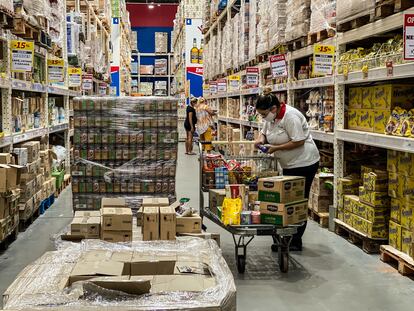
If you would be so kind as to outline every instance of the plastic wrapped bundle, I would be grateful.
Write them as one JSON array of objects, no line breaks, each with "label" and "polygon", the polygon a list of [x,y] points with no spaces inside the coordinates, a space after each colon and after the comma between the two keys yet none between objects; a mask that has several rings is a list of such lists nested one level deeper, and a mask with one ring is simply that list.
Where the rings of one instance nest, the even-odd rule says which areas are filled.
[{"label": "plastic wrapped bundle", "polygon": [[310,10],[310,0],[287,0],[287,23],[285,37],[286,35],[286,41],[292,41],[308,35],[311,11]]},{"label": "plastic wrapped bundle", "polygon": [[334,28],[336,23],[336,0],[312,0],[311,5],[310,33],[315,33],[324,30],[328,30]]},{"label": "plastic wrapped bundle", "polygon": [[59,46],[59,47],[63,47],[64,29],[62,21],[64,18],[66,9],[62,0],[54,2],[51,3],[51,13],[49,19],[49,32],[51,36],[52,42]]},{"label": "plastic wrapped bundle", "polygon": [[[74,99],[74,164],[72,168],[73,179],[72,183],[74,210],[91,209],[100,209],[100,198],[111,196],[125,196],[131,204],[132,208],[138,208],[141,196],[168,196],[172,199],[175,195],[175,174],[177,154],[178,135],[177,126],[177,100],[170,98],[148,97],[144,98],[130,97],[82,97]],[[153,85],[150,81],[149,90],[152,94]],[[142,81],[140,87],[140,91],[146,84]]]},{"label": "plastic wrapped bundle", "polygon": [[189,237],[182,237],[174,241],[161,241],[122,243],[112,243],[96,240],[85,240],[80,243],[61,243],[59,250],[46,253],[22,271],[2,296],[5,310],[117,310],[121,311],[134,310],[215,310],[232,311],[236,310],[236,288],[232,274],[215,241]]},{"label": "plastic wrapped bundle", "polygon": [[375,7],[375,0],[349,0],[345,1],[337,1],[337,6],[336,11],[337,9],[337,23],[343,23],[361,16],[364,16],[374,11]]},{"label": "plastic wrapped bundle", "polygon": [[232,63],[234,68],[238,67],[240,65],[238,56],[239,54],[239,33],[240,29],[239,18],[239,14],[237,14],[232,20],[233,28],[232,26],[233,31],[232,40],[233,40],[232,47]]},{"label": "plastic wrapped bundle", "polygon": [[272,0],[259,0],[258,6],[259,22],[257,28],[257,54],[261,54],[267,52],[269,48],[269,24],[271,19],[269,9],[271,6]]},{"label": "plastic wrapped bundle", "polygon": [[250,1],[250,5],[249,12],[250,12],[249,17],[249,29],[250,27],[249,36],[249,50],[248,59],[250,60],[256,57],[256,36],[258,19],[257,4],[257,0],[252,0]]},{"label": "plastic wrapped bundle", "polygon": [[14,12],[13,0],[0,0],[0,8],[2,8],[10,12]]},{"label": "plastic wrapped bundle", "polygon": [[274,4],[269,8],[271,9],[270,14],[271,17],[269,25],[269,49],[272,49],[277,46],[281,44],[285,43],[285,32],[287,19],[286,10],[286,0],[276,0]]},{"label": "plastic wrapped bundle", "polygon": [[164,32],[156,32],[155,35],[155,53],[167,53],[168,51],[168,33]]},{"label": "plastic wrapped bundle", "polygon": [[28,15],[39,16],[49,17],[50,11],[50,2],[45,0],[24,0],[23,2],[23,6]]}]

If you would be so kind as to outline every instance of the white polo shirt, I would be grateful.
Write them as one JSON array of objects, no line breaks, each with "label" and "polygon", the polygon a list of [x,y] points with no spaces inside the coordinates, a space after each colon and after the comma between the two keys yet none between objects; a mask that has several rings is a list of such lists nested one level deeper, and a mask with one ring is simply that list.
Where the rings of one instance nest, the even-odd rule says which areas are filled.
[{"label": "white polo shirt", "polygon": [[289,142],[290,141],[296,142],[305,140],[305,143],[301,146],[291,150],[281,150],[274,153],[282,168],[287,169],[305,167],[315,164],[320,160],[320,155],[317,147],[312,138],[306,118],[300,111],[290,106],[286,105],[286,110],[284,116],[280,119],[276,119],[272,122],[264,121],[264,126],[261,132],[266,138],[268,143],[272,145],[281,145]]}]

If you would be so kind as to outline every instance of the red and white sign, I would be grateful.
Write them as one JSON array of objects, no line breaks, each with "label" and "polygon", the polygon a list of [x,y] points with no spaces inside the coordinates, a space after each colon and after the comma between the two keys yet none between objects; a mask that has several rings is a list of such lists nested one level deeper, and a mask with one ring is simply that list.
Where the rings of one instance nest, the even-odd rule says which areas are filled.
[{"label": "red and white sign", "polygon": [[217,89],[218,93],[223,93],[227,92],[227,80],[225,79],[221,79],[217,80]]},{"label": "red and white sign", "polygon": [[190,73],[201,76],[203,75],[203,67],[187,67],[187,72]]},{"label": "red and white sign", "polygon": [[404,17],[404,60],[414,60],[414,14],[405,14]]},{"label": "red and white sign", "polygon": [[274,78],[280,78],[287,77],[288,73],[287,68],[286,55],[284,54],[278,54],[280,55],[275,55],[270,57],[270,65],[273,79]]},{"label": "red and white sign", "polygon": [[259,68],[255,67],[247,67],[246,70],[246,85],[253,88],[259,86]]},{"label": "red and white sign", "polygon": [[93,90],[93,75],[91,74],[83,74],[82,77],[82,89],[85,90]]},{"label": "red and white sign", "polygon": [[210,83],[209,81],[210,89],[210,94],[212,95],[217,94],[217,82],[215,81],[211,81]]}]

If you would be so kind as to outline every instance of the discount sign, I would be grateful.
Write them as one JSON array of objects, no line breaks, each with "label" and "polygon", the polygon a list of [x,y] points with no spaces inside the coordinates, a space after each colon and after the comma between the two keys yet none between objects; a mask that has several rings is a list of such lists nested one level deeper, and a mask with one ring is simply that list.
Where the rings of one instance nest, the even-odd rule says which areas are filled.
[{"label": "discount sign", "polygon": [[335,47],[330,45],[326,45],[314,44],[313,67],[313,75],[333,75],[334,62],[335,52]]},{"label": "discount sign", "polygon": [[77,67],[72,67],[68,69],[69,81],[69,87],[79,87],[81,86],[82,78],[82,69]]},{"label": "discount sign", "polygon": [[64,60],[62,59],[50,59],[47,61],[48,67],[48,79],[49,83],[59,82],[63,82],[64,80]]},{"label": "discount sign", "polygon": [[239,91],[240,89],[240,76],[238,75],[230,75],[228,78],[229,87],[229,91]]},{"label": "discount sign", "polygon": [[11,70],[15,72],[23,72],[32,71],[33,66],[34,54],[34,43],[32,42],[16,40],[11,40]]},{"label": "discount sign", "polygon": [[247,67],[246,70],[246,85],[253,88],[259,86],[259,68],[255,67]]},{"label": "discount sign", "polygon": [[286,57],[285,54],[278,54],[280,55],[275,55],[270,57],[270,65],[273,79],[274,78],[280,78],[287,77],[288,74],[287,67]]},{"label": "discount sign", "polygon": [[405,14],[404,17],[404,59],[407,60],[414,60],[414,14]]}]

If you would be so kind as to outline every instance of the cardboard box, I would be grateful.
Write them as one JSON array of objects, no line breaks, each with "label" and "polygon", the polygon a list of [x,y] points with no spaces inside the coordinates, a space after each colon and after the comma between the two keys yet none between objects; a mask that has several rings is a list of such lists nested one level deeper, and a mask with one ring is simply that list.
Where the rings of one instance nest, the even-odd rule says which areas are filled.
[{"label": "cardboard box", "polygon": [[390,199],[388,196],[386,192],[382,192],[370,191],[366,190],[362,185],[359,190],[359,194],[360,202],[362,202],[366,204],[374,207],[383,208],[389,208],[390,206]]},{"label": "cardboard box", "polygon": [[333,184],[333,174],[316,174],[311,187],[311,191],[315,194],[321,196],[333,196],[333,187],[330,187],[326,185],[330,183]]},{"label": "cardboard box", "polygon": [[223,201],[226,196],[226,191],[223,189],[210,189],[209,192],[209,206],[210,210],[213,214],[217,215],[217,208],[218,206],[222,206]]},{"label": "cardboard box", "polygon": [[165,206],[169,206],[169,199],[167,198],[143,198],[142,205],[142,206],[147,207],[154,206],[158,207]]},{"label": "cardboard box", "polygon": [[363,174],[363,185],[365,189],[369,191],[386,192],[388,191],[388,173],[387,171],[379,170],[375,170],[375,171]]},{"label": "cardboard box", "polygon": [[20,186],[20,178],[21,172],[23,168],[22,166],[14,165],[9,164],[11,165],[0,164],[0,193],[4,193],[16,189],[19,184]]},{"label": "cardboard box", "polygon": [[344,178],[338,178],[338,182],[337,191],[339,195],[358,195],[358,191],[359,185],[360,180],[355,177],[348,177]]},{"label": "cardboard box", "polygon": [[177,260],[177,256],[167,256],[159,257],[155,255],[142,254],[141,252],[134,252],[131,260],[130,267],[130,271],[131,275],[165,275],[174,274],[174,272]]},{"label": "cardboard box", "polygon": [[102,231],[132,231],[132,212],[130,208],[120,207],[104,207],[101,209],[102,225]]},{"label": "cardboard box", "polygon": [[176,215],[175,211],[172,207],[168,207],[162,206],[164,207],[160,207],[160,240],[175,240],[176,236]]},{"label": "cardboard box", "polygon": [[304,200],[296,202],[284,204],[282,203],[276,204],[278,203],[262,202],[260,203],[261,223],[266,224],[282,225],[285,226],[292,224],[297,224],[301,222],[306,221],[308,213],[308,200]]},{"label": "cardboard box", "polygon": [[397,173],[398,171],[399,153],[398,151],[392,150],[387,150],[387,171],[390,172]]},{"label": "cardboard box", "polygon": [[389,110],[380,110],[374,109],[373,112],[373,131],[374,133],[385,134],[385,130],[392,112]]},{"label": "cardboard box", "polygon": [[20,165],[25,166],[28,164],[28,149],[26,148],[13,148],[13,155],[15,156],[16,160],[16,164]]},{"label": "cardboard box", "polygon": [[398,155],[398,171],[399,175],[404,176],[414,176],[414,154],[405,152],[400,152]]},{"label": "cardboard box", "polygon": [[202,225],[202,221],[201,217],[197,215],[198,216],[186,217],[177,217],[177,221],[176,232],[180,234],[185,233],[201,233]]},{"label": "cardboard box", "polygon": [[344,219],[343,221],[347,224],[351,226],[353,226],[353,222],[352,213],[346,210],[344,212]]},{"label": "cardboard box", "polygon": [[401,215],[400,204],[401,204],[399,199],[393,199],[395,198],[391,199],[391,204],[390,219],[399,224],[401,224]]},{"label": "cardboard box", "polygon": [[101,217],[101,215],[100,211],[75,211],[74,216],[74,218],[93,217]]},{"label": "cardboard box", "polygon": [[40,142],[36,141],[29,141],[19,146],[22,148],[26,148],[27,150],[28,162],[30,163],[35,161],[38,160],[39,156],[40,146]]},{"label": "cardboard box", "polygon": [[362,108],[362,88],[358,87],[354,87],[349,89],[349,107],[352,108]]},{"label": "cardboard box", "polygon": [[313,208],[316,212],[327,213],[329,212],[329,206],[333,204],[333,195],[329,196],[321,196],[317,194],[313,193],[312,194],[312,204]]},{"label": "cardboard box", "polygon": [[412,86],[408,85],[385,84],[383,85],[379,85],[374,87],[372,92],[374,108],[381,109],[389,110],[390,111],[397,106],[399,106],[405,109],[410,109],[411,107],[409,103],[414,95],[414,90]]},{"label": "cardboard box", "polygon": [[344,195],[344,210],[352,213],[356,209],[358,208],[359,202],[359,197],[354,195]]},{"label": "cardboard box", "polygon": [[413,209],[414,207],[410,204],[408,204],[404,203],[404,199],[398,202],[400,202],[400,215],[401,213],[400,219],[400,223],[402,227],[408,230],[412,231],[414,228],[414,218]]},{"label": "cardboard box", "polygon": [[344,221],[344,211],[342,210],[337,210],[337,217],[340,221]]},{"label": "cardboard box", "polygon": [[392,198],[397,198],[399,189],[400,178],[398,174],[393,172],[389,172],[388,179],[388,196]]},{"label": "cardboard box", "polygon": [[258,183],[259,197],[259,201],[275,203],[287,203],[299,201],[304,199],[305,181],[305,177],[283,176],[278,176],[276,177],[264,178],[260,178]]},{"label": "cardboard box", "polygon": [[395,248],[396,249],[401,251],[401,247],[402,245],[401,241],[402,235],[402,226],[392,221],[390,221],[389,224],[389,245]]},{"label": "cardboard box", "polygon": [[373,132],[373,111],[370,109],[360,109],[357,114],[357,125],[356,129],[359,130],[369,132]]},{"label": "cardboard box", "polygon": [[349,109],[348,112],[348,128],[351,129],[357,129],[358,125],[358,116],[360,109]]},{"label": "cardboard box", "polygon": [[367,221],[367,230],[366,234],[371,238],[376,238],[387,239],[388,237],[388,228],[387,223],[376,222],[374,223]]},{"label": "cardboard box", "polygon": [[363,218],[357,215],[351,214],[351,217],[352,227],[360,232],[365,233],[367,232],[367,225],[368,225],[367,221]]},{"label": "cardboard box", "polygon": [[74,282],[86,280],[93,278],[97,276],[116,276],[127,275],[128,272],[125,267],[124,263],[114,261],[106,260],[100,260],[94,261],[78,261],[74,267],[70,275],[69,280],[69,285],[73,284]]},{"label": "cardboard box", "polygon": [[365,109],[369,109],[373,108],[373,102],[374,88],[372,87],[363,87],[361,88],[362,92],[362,108]]},{"label": "cardboard box", "polygon": [[372,207],[368,205],[362,203],[360,204],[364,206],[366,213],[366,217],[364,218],[371,222],[375,223],[376,222],[388,222],[390,217],[390,210],[386,208],[382,208]]},{"label": "cardboard box", "polygon": [[406,254],[410,256],[411,256],[412,252],[413,234],[412,230],[408,230],[404,228],[402,228],[401,235],[401,251]]},{"label": "cardboard box", "polygon": [[33,197],[32,197],[24,203],[20,203],[18,206],[19,210],[19,218],[22,220],[26,220],[30,218],[28,217],[31,217],[34,211],[34,202]]},{"label": "cardboard box", "polygon": [[131,242],[132,240],[132,231],[124,230],[126,231],[102,231],[101,235],[101,239],[108,242],[114,242],[112,243],[123,242]]},{"label": "cardboard box", "polygon": [[13,164],[12,161],[12,155],[9,153],[0,153],[0,164]]},{"label": "cardboard box", "polygon": [[102,198],[101,203],[101,208],[108,207],[121,208],[128,207],[124,198]]},{"label": "cardboard box", "polygon": [[77,235],[81,235],[88,239],[99,239],[100,235],[100,228],[101,218],[99,217],[90,217],[87,216],[83,217],[75,217],[72,222],[71,225],[71,234]]},{"label": "cardboard box", "polygon": [[144,241],[158,240],[159,238],[159,207],[151,206],[146,206],[143,210],[143,224],[142,228],[143,238]]}]

